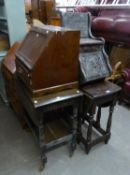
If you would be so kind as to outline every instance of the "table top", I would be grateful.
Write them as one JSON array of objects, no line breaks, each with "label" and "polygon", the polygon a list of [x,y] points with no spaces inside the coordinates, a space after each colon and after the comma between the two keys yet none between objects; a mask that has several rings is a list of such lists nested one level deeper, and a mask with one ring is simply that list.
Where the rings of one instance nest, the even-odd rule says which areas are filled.
[{"label": "table top", "polygon": [[70,100],[78,97],[82,97],[83,96],[83,92],[78,89],[68,89],[70,90],[66,90],[60,91],[56,93],[51,93],[40,97],[34,98],[31,99],[33,103],[35,108],[48,105],[51,104],[64,101],[67,100],[69,100],[70,98]]},{"label": "table top", "polygon": [[103,81],[105,80],[97,82],[96,82],[90,85],[86,85],[80,90],[84,90],[83,91],[85,95],[90,97],[91,98],[96,98],[105,97],[109,95],[111,95],[117,93],[121,91],[121,87],[120,87],[115,84],[108,81]]}]

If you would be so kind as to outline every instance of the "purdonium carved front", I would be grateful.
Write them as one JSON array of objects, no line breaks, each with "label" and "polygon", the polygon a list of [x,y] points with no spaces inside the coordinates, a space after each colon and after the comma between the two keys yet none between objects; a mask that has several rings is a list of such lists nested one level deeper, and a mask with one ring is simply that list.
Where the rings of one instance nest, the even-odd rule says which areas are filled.
[{"label": "purdonium carved front", "polygon": [[80,47],[80,54],[79,58],[80,66],[80,84],[84,84],[95,81],[103,79],[107,77],[111,74],[111,68],[110,64],[108,60],[108,58],[103,48],[104,47],[100,48],[95,47],[95,49],[91,48],[91,50],[87,48],[89,47],[87,46],[83,45],[85,46]]},{"label": "purdonium carved front", "polygon": [[[79,128],[78,126],[79,132],[79,141],[81,141],[85,146],[86,153],[89,153],[90,149],[95,145],[101,142],[109,143],[107,142],[109,141],[111,134],[111,130],[112,116],[114,109],[114,107],[118,98],[121,88],[114,84],[108,81],[104,81],[106,77],[110,76],[111,72],[111,68],[108,57],[105,52],[103,45],[98,46],[94,45],[90,47],[91,46],[85,45],[81,45],[80,50],[79,62],[80,64],[80,74],[79,78],[80,82],[80,88],[84,93],[84,97],[82,110],[82,114],[79,118]],[[106,126],[102,128],[101,124],[102,108],[105,108],[103,107],[108,107],[109,109],[108,113],[108,117],[106,121]],[[88,124],[88,128],[84,131],[87,133],[83,135],[83,128],[86,128],[86,123]],[[93,137],[93,134],[95,130],[99,134],[97,137]]]},{"label": "purdonium carved front", "polygon": [[18,77],[22,80],[31,96],[37,96],[56,91],[77,87],[78,85],[78,66],[79,48],[79,44],[80,32],[76,30],[69,29],[60,27],[49,26],[45,26],[41,28],[35,27],[34,26],[26,36],[20,47],[16,53],[16,63],[17,73]]}]

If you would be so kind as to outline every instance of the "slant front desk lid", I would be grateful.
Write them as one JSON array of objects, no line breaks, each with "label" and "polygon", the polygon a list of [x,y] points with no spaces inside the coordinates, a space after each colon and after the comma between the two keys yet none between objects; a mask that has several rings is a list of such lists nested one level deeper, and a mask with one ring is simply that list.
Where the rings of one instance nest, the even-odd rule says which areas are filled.
[{"label": "slant front desk lid", "polygon": [[[67,28],[55,26],[47,25],[45,25],[45,26],[41,28],[37,27],[32,27],[30,31],[26,36],[24,40],[16,54],[16,56],[18,56],[20,60],[24,62],[29,69],[32,69],[36,64],[36,63],[42,55],[44,51],[45,52],[47,52],[49,53],[47,53],[50,58],[51,55],[51,59],[55,59],[55,54],[57,54],[57,49],[58,49],[60,48],[62,53],[57,57],[57,58],[59,62],[59,58],[62,54],[62,59],[67,55],[69,55],[70,54],[65,52],[67,51],[68,53],[70,50],[74,50],[77,46],[77,41],[79,42],[78,35],[79,31]],[[76,42],[74,45],[74,36],[78,36],[75,38],[75,42]],[[52,48],[51,53],[47,50]],[[71,48],[68,47],[70,44]],[[60,51],[58,50],[58,54],[59,54]],[[61,45],[58,45],[62,43],[62,47]],[[72,37],[72,40],[69,38]],[[73,56],[72,52],[71,55],[72,56]],[[74,54],[76,54],[75,51]],[[77,51],[78,53],[78,48]]]},{"label": "slant front desk lid", "polygon": [[60,27],[50,26],[46,26],[45,24],[45,26],[41,28],[37,27],[32,27],[32,28],[28,34],[27,34],[20,47],[17,51],[16,54],[16,66],[18,75],[28,88],[33,91],[40,91],[47,88],[51,88],[56,86],[60,86],[60,87],[68,84],[76,82],[77,84],[78,76],[78,66],[79,48],[79,44],[80,32],[76,30]]}]

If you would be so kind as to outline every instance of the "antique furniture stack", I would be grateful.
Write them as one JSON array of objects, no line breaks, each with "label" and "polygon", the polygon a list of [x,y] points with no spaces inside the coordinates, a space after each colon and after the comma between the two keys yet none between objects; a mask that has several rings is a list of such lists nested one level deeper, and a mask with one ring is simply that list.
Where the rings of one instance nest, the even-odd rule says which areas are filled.
[{"label": "antique furniture stack", "polygon": [[[80,101],[83,93],[78,90],[78,67],[79,45],[79,39],[80,33],[79,31],[65,28],[50,26],[45,26],[41,28],[35,27],[34,26],[26,36],[16,53],[16,68],[17,78],[16,82],[20,100],[23,106],[26,115],[25,119],[35,134],[38,138],[40,145],[41,151],[42,169],[47,161],[47,158],[45,154],[47,150],[53,147],[57,146],[62,143],[69,143],[69,152],[71,157],[76,147],[77,126],[75,123],[75,118],[77,118]],[[50,141],[52,142],[47,143],[45,139],[46,121],[48,117],[47,113],[52,110],[54,119],[54,111],[67,107],[71,107],[71,114],[69,117],[68,126],[68,134],[61,138]],[[67,117],[65,115],[65,120]]]},{"label": "antique furniture stack", "polygon": [[[15,81],[19,99],[22,106],[22,114],[34,134],[38,140],[41,151],[41,168],[43,169],[46,162],[47,162],[46,151],[61,144],[65,143],[69,143],[69,154],[71,157],[76,147],[76,142],[82,142],[85,146],[86,152],[88,153],[92,146],[102,141],[107,143],[111,134],[110,127],[111,129],[112,116],[113,110],[119,93],[121,89],[116,85],[105,80],[105,77],[109,76],[111,72],[111,68],[106,54],[104,50],[104,40],[101,38],[95,38],[91,33],[91,28],[90,13],[61,13],[62,25],[65,27],[43,26],[42,28],[36,27],[32,27],[15,53],[16,59],[16,77]],[[66,125],[68,132],[63,136],[47,142],[46,136],[48,121],[56,119],[55,114],[59,112],[58,120],[62,119],[63,123]],[[109,107],[109,113],[106,130],[105,130],[100,126],[101,112],[101,107]],[[92,140],[93,128],[95,128],[101,135],[97,138]],[[88,130],[83,133],[83,127],[88,125]],[[96,121],[94,118],[96,112],[96,108],[98,108]],[[81,39],[80,36],[80,32],[81,30]],[[9,88],[8,84],[6,87]]]},{"label": "antique furniture stack", "polygon": [[29,13],[27,11],[28,16],[30,13],[30,17],[34,19],[38,19],[44,23],[45,24],[54,25],[59,26],[60,24],[60,20],[59,16],[56,12],[55,7],[55,2],[56,4],[55,0],[25,0],[26,6],[27,7],[29,3],[31,7],[31,9]]}]

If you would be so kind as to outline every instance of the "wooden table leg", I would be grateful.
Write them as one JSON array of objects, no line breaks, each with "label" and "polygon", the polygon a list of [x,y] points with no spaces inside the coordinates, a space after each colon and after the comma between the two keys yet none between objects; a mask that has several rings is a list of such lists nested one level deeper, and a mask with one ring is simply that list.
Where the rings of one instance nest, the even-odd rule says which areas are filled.
[{"label": "wooden table leg", "polygon": [[86,146],[85,150],[86,148],[86,153],[88,154],[91,148],[92,136],[92,130],[94,119],[94,110],[92,109],[96,106],[93,106],[91,103],[89,107],[88,122],[89,120],[88,125],[87,137],[86,142]]},{"label": "wooden table leg", "polygon": [[83,118],[82,120],[84,114],[83,109],[84,100],[83,102],[84,99],[82,97],[79,102],[78,110],[77,123],[77,143],[79,144],[81,140],[82,134],[82,122]]},{"label": "wooden table leg", "polygon": [[97,128],[100,128],[100,124],[101,114],[101,106],[99,106],[98,109],[96,121],[95,123]]},{"label": "wooden table leg", "polygon": [[38,115],[39,117],[39,143],[41,151],[41,162],[40,169],[38,170],[42,171],[45,167],[46,162],[47,164],[47,158],[45,154],[46,150],[45,139],[45,133],[44,118],[43,113],[41,110]]},{"label": "wooden table leg", "polygon": [[72,134],[72,138],[70,142],[70,146],[69,155],[71,158],[73,154],[75,149],[76,149],[77,137],[77,122],[78,110],[77,105],[74,105],[73,108],[73,113],[71,117],[71,122]]},{"label": "wooden table leg", "polygon": [[112,118],[114,109],[116,102],[116,100],[113,100],[113,101],[109,108],[109,114],[107,123],[106,132],[106,133],[108,136],[105,141],[105,144],[107,144],[110,138],[111,134],[111,130]]},{"label": "wooden table leg", "polygon": [[87,133],[86,146],[86,153],[88,154],[91,148],[92,136],[92,132],[93,120],[94,116],[92,114],[89,118],[89,124]]}]

